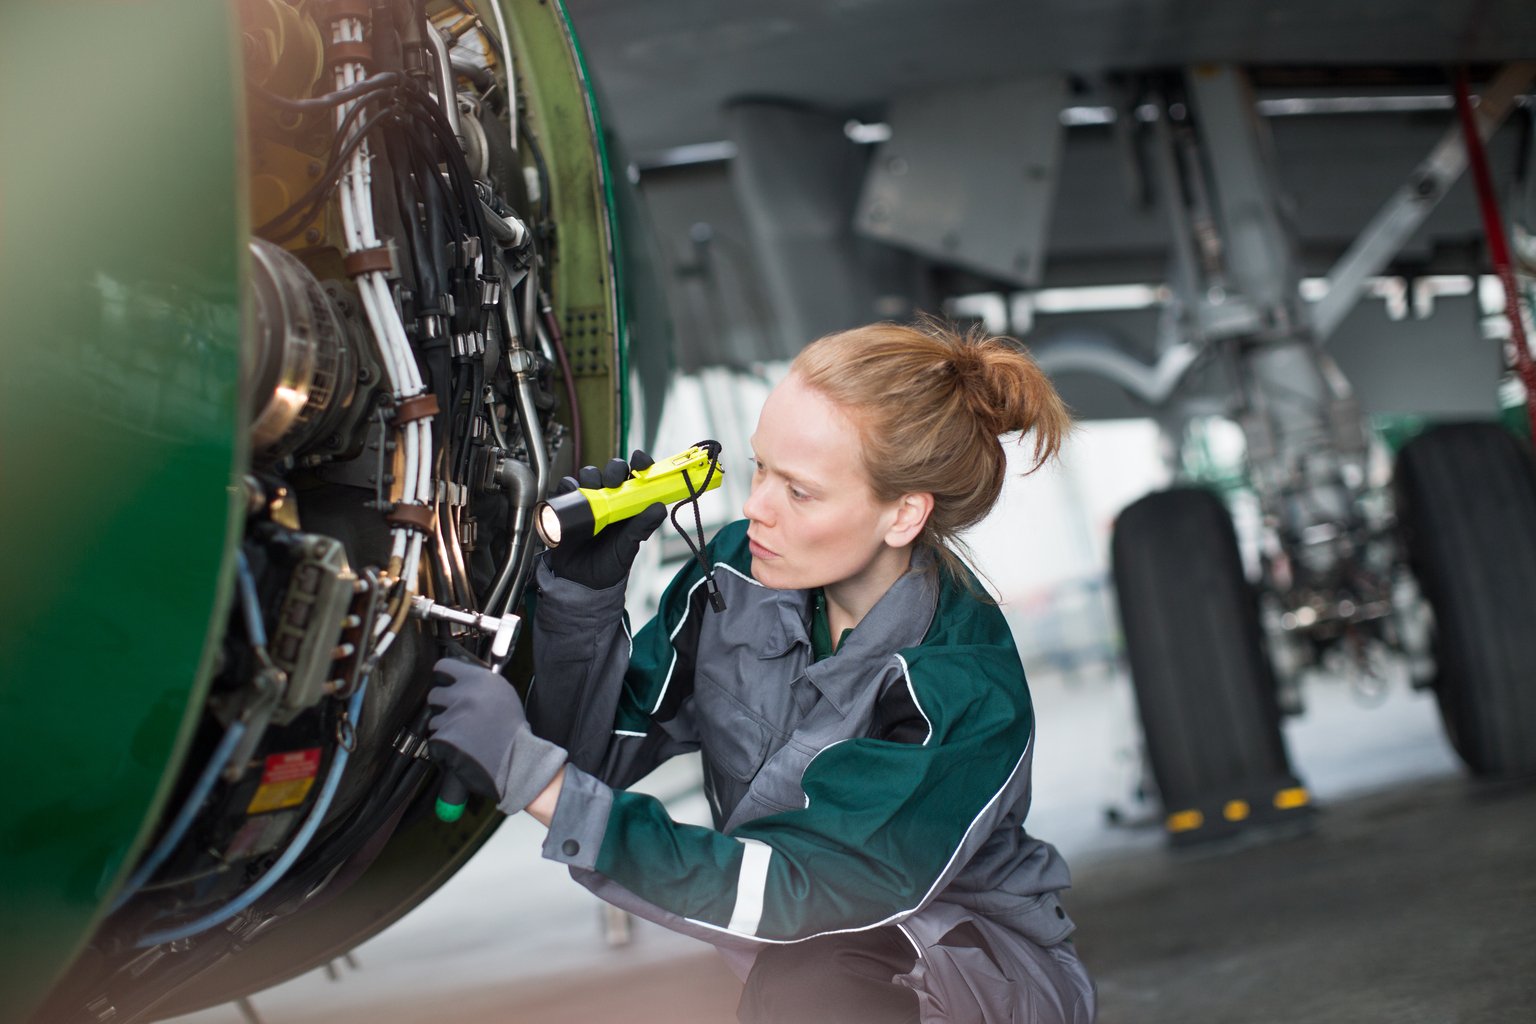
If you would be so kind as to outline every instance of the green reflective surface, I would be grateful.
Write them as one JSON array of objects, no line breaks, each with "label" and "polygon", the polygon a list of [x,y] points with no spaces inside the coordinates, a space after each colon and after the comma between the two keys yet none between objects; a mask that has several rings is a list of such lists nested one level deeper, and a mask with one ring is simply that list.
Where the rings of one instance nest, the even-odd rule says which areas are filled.
[{"label": "green reflective surface", "polygon": [[228,538],[238,517],[232,475],[240,458],[238,366],[241,246],[231,10],[202,0],[63,3],[9,0],[0,7],[0,435],[5,585],[0,596],[0,778],[0,908],[0,1021],[21,1018],[74,957],[154,821],[197,715],[228,592]]}]

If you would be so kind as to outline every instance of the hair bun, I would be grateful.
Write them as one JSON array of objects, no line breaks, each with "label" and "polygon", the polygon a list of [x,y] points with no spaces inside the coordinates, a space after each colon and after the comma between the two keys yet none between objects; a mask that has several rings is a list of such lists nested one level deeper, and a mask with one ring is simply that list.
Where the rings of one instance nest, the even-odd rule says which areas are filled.
[{"label": "hair bun", "polygon": [[999,354],[1000,343],[995,339],[957,338],[951,349],[948,362],[954,374],[956,386],[985,432],[996,436],[1015,429],[1006,391],[1006,382],[1000,379]]}]

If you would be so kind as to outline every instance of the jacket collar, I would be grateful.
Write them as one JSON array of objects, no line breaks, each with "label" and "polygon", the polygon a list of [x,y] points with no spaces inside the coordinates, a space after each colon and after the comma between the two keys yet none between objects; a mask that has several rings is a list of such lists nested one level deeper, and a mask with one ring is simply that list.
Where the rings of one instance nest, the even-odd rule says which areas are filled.
[{"label": "jacket collar", "polygon": [[803,645],[809,652],[810,641],[805,610],[809,600],[809,592],[797,590],[776,590],[764,587],[758,598],[771,606],[772,611],[764,617],[765,623],[758,635],[747,640],[750,647],[759,657],[767,659],[781,657],[797,646]]},{"label": "jacket collar", "polygon": [[[938,596],[937,575],[930,567],[934,556],[920,547],[914,554],[911,567],[895,582],[849,634],[831,657],[807,666],[805,673],[810,682],[844,715],[848,712],[857,697],[868,685],[871,674],[889,661],[896,652],[919,644],[927,632],[936,609]],[[799,593],[798,631],[809,652],[810,646],[807,624],[810,616],[811,594],[803,591]]]}]

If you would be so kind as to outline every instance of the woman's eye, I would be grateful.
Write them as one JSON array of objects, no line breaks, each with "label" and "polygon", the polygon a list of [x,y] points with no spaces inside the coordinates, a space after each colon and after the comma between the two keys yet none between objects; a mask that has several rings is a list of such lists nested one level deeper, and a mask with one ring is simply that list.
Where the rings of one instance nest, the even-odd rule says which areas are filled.
[{"label": "woman's eye", "polygon": [[806,501],[810,499],[811,494],[792,486],[788,488],[791,498],[796,501]]}]

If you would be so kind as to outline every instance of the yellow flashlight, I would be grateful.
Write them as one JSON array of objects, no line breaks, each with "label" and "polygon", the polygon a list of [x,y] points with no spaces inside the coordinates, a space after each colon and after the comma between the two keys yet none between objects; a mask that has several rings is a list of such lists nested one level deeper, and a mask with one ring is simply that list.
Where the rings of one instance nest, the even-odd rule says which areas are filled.
[{"label": "yellow flashlight", "polygon": [[590,538],[611,524],[632,517],[657,502],[669,505],[719,487],[723,479],[723,469],[718,463],[718,445],[711,447],[697,445],[642,470],[633,471],[629,479],[613,488],[582,488],[553,497],[537,505],[535,523],[540,536],[549,548],[566,541],[577,542]]}]

